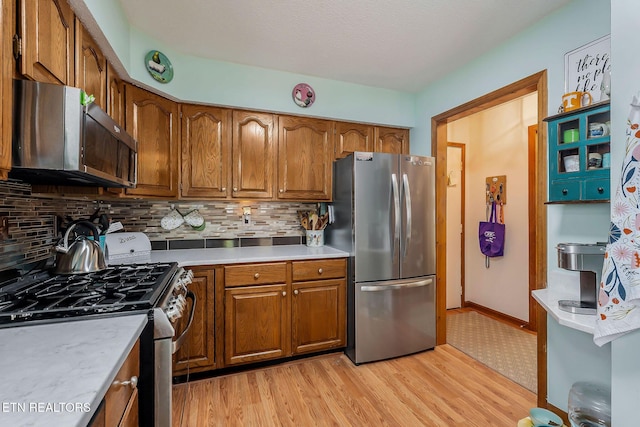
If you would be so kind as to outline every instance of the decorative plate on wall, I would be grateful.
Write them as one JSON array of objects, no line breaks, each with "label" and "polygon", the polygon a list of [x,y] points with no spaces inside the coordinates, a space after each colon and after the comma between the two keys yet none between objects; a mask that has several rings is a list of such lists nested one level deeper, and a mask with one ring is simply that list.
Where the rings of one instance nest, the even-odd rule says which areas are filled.
[{"label": "decorative plate on wall", "polygon": [[298,83],[294,88],[292,94],[293,99],[296,104],[301,107],[304,108],[311,106],[315,100],[315,93],[312,87],[305,83]]},{"label": "decorative plate on wall", "polygon": [[173,70],[172,65],[168,58],[162,53],[156,50],[150,50],[145,57],[145,67],[154,79],[162,83],[167,83],[171,81],[173,77]]}]

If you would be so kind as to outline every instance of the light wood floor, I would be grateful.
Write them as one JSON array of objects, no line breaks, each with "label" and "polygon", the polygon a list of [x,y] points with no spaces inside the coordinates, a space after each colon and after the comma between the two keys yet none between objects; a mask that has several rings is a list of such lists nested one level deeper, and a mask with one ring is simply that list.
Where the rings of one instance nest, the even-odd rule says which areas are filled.
[{"label": "light wood floor", "polygon": [[536,405],[536,395],[448,345],[441,345],[430,351],[395,359],[356,366],[342,353],[335,353],[264,368],[174,386],[173,403],[173,425],[181,427],[222,426],[468,426],[516,427],[517,421],[528,415],[528,410]]}]

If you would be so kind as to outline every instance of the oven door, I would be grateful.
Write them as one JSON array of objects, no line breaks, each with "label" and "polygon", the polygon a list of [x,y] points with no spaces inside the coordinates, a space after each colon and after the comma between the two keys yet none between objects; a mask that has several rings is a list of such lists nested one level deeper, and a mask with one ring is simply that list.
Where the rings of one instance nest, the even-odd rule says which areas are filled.
[{"label": "oven door", "polygon": [[163,310],[159,308],[155,308],[154,325],[155,374],[154,395],[154,411],[155,427],[171,427],[172,423],[172,356],[182,345],[192,324],[197,302],[195,294],[191,291],[187,291],[186,296],[189,311],[188,316],[182,316],[187,319],[184,327],[179,333],[174,327],[180,327],[180,318],[172,324]]}]

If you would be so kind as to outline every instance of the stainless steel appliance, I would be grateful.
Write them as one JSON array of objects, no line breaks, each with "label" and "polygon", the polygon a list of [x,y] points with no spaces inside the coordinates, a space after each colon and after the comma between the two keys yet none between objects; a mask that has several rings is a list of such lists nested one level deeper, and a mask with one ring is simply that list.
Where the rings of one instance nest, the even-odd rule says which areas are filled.
[{"label": "stainless steel appliance", "polygon": [[[192,280],[192,272],[178,267],[177,263],[151,263],[143,264],[112,266],[97,272],[69,275],[55,274],[48,270],[10,279],[0,284],[0,327],[9,327],[49,322],[60,322],[89,317],[123,315],[134,313],[147,313],[149,321],[140,338],[140,378],[138,382],[140,425],[165,427],[171,425],[171,410],[172,354],[179,349],[191,325],[197,302],[194,294],[186,287]],[[176,330],[177,320],[182,317],[189,306],[188,323],[182,331]]]},{"label": "stainless steel appliance", "polygon": [[400,356],[433,348],[435,344],[435,165],[434,158],[380,153],[356,152],[334,163],[334,202],[335,222],[326,229],[328,245],[351,253],[348,274],[347,345],[346,353],[356,364]]},{"label": "stainless steel appliance", "polygon": [[95,104],[81,105],[81,89],[72,87],[25,80],[14,80],[13,162],[10,176],[32,183],[43,184],[94,185],[113,187],[134,187],[136,183],[137,153],[137,142]]},{"label": "stainless steel appliance", "polygon": [[[56,248],[57,253],[56,260],[56,273],[63,274],[72,274],[93,272],[102,270],[106,268],[106,264],[104,254],[99,244],[99,232],[95,225],[88,221],[80,221],[70,225],[66,231],[61,243]],[[93,234],[93,240],[89,240],[83,235],[78,236],[70,243],[69,241],[72,231],[79,223],[90,229]]]},{"label": "stainless steel appliance", "polygon": [[606,248],[606,243],[585,244],[583,243],[561,243],[557,245],[558,259],[558,266],[567,270],[576,271],[580,272],[580,300],[558,300],[560,310],[578,314],[596,314],[598,286],[600,282],[604,260],[604,255]]}]

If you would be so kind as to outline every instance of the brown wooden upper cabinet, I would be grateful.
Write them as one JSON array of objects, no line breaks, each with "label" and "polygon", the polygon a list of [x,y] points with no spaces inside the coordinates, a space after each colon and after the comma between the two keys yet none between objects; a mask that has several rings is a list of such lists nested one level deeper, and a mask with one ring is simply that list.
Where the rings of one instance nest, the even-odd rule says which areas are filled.
[{"label": "brown wooden upper cabinet", "polygon": [[231,110],[220,108],[195,105],[181,104],[182,118],[182,142],[181,196],[188,198],[196,197],[205,198],[213,197],[224,198],[229,194],[229,172],[231,160]]},{"label": "brown wooden upper cabinet", "polygon": [[74,86],[74,15],[66,0],[26,0],[19,2],[19,33],[21,41],[21,48],[20,71],[26,77],[39,81]]},{"label": "brown wooden upper cabinet", "polygon": [[380,152],[398,154],[409,154],[409,130],[404,129],[381,127],[376,127],[374,141],[375,139],[374,150],[376,152]]},{"label": "brown wooden upper cabinet", "polygon": [[275,162],[275,131],[278,120],[275,114],[259,113],[247,111],[233,111],[232,184],[232,197],[245,198],[270,199],[274,197],[273,193]]},{"label": "brown wooden upper cabinet", "polygon": [[318,201],[331,199],[333,149],[333,131],[334,123],[331,121],[300,117],[284,116],[279,116],[278,149],[278,200],[311,200]]},{"label": "brown wooden upper cabinet", "polygon": [[138,154],[137,187],[133,189],[126,189],[126,195],[178,198],[178,152],[180,132],[179,133],[178,104],[172,101],[131,85],[127,84],[125,89],[126,105],[126,130],[138,143]]},{"label": "brown wooden upper cabinet", "polygon": [[111,64],[107,62],[107,106],[106,110],[107,114],[121,126],[125,126],[125,83],[118,75]]},{"label": "brown wooden upper cabinet", "polygon": [[12,115],[12,96],[13,92],[12,81],[13,63],[11,43],[14,31],[15,1],[2,1],[0,7],[0,22],[1,26],[0,31],[0,95],[0,179],[5,181],[8,177],[8,173],[11,168]]},{"label": "brown wooden upper cabinet", "polygon": [[96,98],[94,102],[104,110],[107,106],[107,62],[102,52],[86,29],[78,19],[76,19],[76,55],[75,72],[76,70],[75,86],[81,88],[88,94],[92,95]]},{"label": "brown wooden upper cabinet", "polygon": [[335,143],[335,158],[337,159],[345,157],[352,152],[361,151],[369,152],[373,151],[374,131],[374,126],[370,125],[344,122],[336,122]]}]

